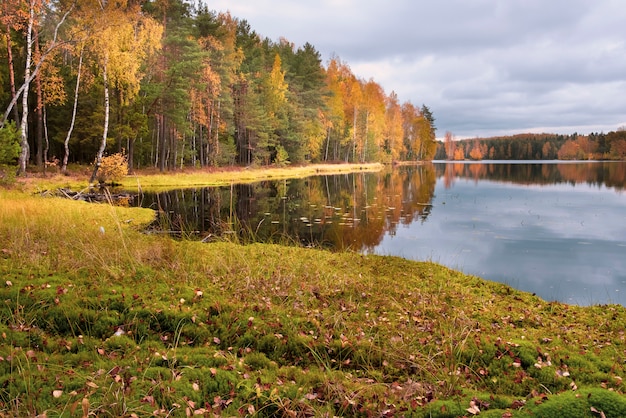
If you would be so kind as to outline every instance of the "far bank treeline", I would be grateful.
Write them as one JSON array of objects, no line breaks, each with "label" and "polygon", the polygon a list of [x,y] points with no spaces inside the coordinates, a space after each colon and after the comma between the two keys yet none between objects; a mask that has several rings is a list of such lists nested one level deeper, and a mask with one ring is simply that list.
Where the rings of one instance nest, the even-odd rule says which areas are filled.
[{"label": "far bank treeline", "polygon": [[346,63],[334,56],[325,64],[312,44],[297,47],[285,39],[272,41],[256,33],[246,21],[182,0],[115,0],[104,2],[93,0],[20,0],[2,2],[0,31],[3,37],[0,53],[5,58],[0,65],[0,103],[5,111],[0,148],[8,149],[11,136],[20,144],[13,157],[22,173],[30,163],[44,168],[47,162],[55,162],[64,169],[68,163],[98,164],[106,154],[126,153],[131,168],[156,167],[163,171],[184,167],[293,163],[333,161],[359,162],[433,159],[436,149],[434,118],[429,108],[401,102],[393,91],[388,95],[376,81],[358,78]]},{"label": "far bank treeline", "polygon": [[570,135],[548,134],[520,134],[511,136],[484,138],[478,138],[455,141],[451,133],[446,131],[444,142],[438,141],[435,159],[460,160],[480,160],[484,159],[495,160],[585,160],[593,159],[598,160],[626,160],[626,130],[621,128],[616,131],[612,131],[608,133],[592,133],[588,135],[580,135],[576,133]]}]

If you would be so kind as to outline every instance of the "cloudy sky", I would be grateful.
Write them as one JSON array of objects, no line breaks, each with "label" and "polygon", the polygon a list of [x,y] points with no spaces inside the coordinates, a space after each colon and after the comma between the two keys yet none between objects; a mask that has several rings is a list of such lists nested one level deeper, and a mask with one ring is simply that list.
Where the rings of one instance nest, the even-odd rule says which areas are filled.
[{"label": "cloudy sky", "polygon": [[230,11],[233,16],[247,20],[258,35],[277,41],[282,36],[299,47],[309,41],[321,54],[325,66],[333,55],[347,63],[359,78],[376,80],[388,93],[395,91],[401,100],[429,106],[435,116],[439,138],[448,130],[457,138],[535,132],[574,133],[607,132],[626,125],[626,9],[623,0],[290,0],[205,0],[211,10]]}]

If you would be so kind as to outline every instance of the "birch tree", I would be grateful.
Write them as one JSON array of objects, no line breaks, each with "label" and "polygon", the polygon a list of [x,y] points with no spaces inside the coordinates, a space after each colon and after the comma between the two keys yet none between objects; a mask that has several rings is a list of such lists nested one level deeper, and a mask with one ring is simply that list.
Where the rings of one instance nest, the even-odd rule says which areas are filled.
[{"label": "birch tree", "polygon": [[125,0],[119,0],[115,2],[108,2],[100,7],[99,15],[96,21],[99,29],[97,35],[90,40],[89,45],[98,58],[103,82],[104,104],[104,117],[102,138],[95,159],[94,168],[89,183],[93,184],[97,176],[107,144],[110,116],[110,87],[114,86],[123,98],[122,102],[131,100],[138,94],[143,73],[142,62],[159,47],[162,34],[162,27],[152,19],[144,16],[137,5],[128,5]]},{"label": "birch tree", "polygon": [[33,27],[35,23],[35,9],[42,6],[40,3],[34,0],[29,1],[28,19],[26,27],[26,54],[24,78],[24,82],[22,96],[22,116],[20,126],[20,130],[21,138],[20,142],[21,150],[18,160],[18,175],[26,173],[26,167],[29,156],[28,129],[28,100],[31,78],[31,66],[33,46]]},{"label": "birch tree", "polygon": [[53,35],[50,40],[42,50],[40,55],[37,60],[33,63],[34,41],[34,32],[42,23],[48,4],[48,0],[30,0],[18,3],[19,13],[25,15],[25,24],[18,26],[23,29],[23,33],[25,37],[25,52],[24,81],[21,87],[13,96],[11,101],[4,114],[0,127],[4,126],[7,119],[20,97],[22,98],[22,113],[19,127],[21,151],[18,160],[18,166],[17,175],[21,175],[25,173],[30,151],[28,140],[28,116],[29,112],[28,101],[30,88],[30,84],[37,75],[41,67],[50,54],[63,42],[58,40],[58,34],[60,26],[64,23],[67,17],[73,8],[73,4],[65,11],[59,10],[62,14],[54,29]]}]

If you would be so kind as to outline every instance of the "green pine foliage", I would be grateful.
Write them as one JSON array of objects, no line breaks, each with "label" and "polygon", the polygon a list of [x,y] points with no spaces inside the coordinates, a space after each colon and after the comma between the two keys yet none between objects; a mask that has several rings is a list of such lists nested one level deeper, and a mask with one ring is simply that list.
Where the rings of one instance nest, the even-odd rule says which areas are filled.
[{"label": "green pine foliage", "polygon": [[10,121],[4,127],[0,128],[0,165],[8,165],[15,164],[20,152],[19,134],[17,131],[14,123]]}]

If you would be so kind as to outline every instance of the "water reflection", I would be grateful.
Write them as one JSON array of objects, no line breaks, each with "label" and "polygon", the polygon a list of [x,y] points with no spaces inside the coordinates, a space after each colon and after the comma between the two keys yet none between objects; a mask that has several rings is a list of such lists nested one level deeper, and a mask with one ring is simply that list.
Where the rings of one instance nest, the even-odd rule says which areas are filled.
[{"label": "water reflection", "polygon": [[477,181],[485,179],[497,181],[528,185],[532,184],[541,185],[564,183],[576,184],[580,183],[600,186],[602,185],[622,190],[626,183],[626,165],[622,162],[564,162],[560,161],[533,163],[525,161],[494,161],[490,162],[449,162],[437,164],[437,177],[443,176],[445,187],[449,188],[456,178],[470,178]]},{"label": "water reflection", "polygon": [[416,220],[425,220],[430,213],[435,184],[435,171],[433,165],[423,165],[377,173],[358,173],[274,181],[265,181],[252,184],[238,184],[227,187],[174,190],[140,196],[137,205],[158,209],[160,216],[153,228],[207,240],[228,235],[236,235],[239,239],[267,242],[296,241],[308,246],[321,246],[339,250],[350,249],[355,250],[372,249],[378,245],[385,233],[394,234],[399,224],[409,225]]},{"label": "water reflection", "polygon": [[393,254],[413,259],[434,261],[487,279],[506,283],[522,290],[536,293],[546,300],[557,300],[580,305],[611,303],[626,304],[626,226],[625,163],[561,163],[555,164],[442,164],[437,166],[438,178],[432,214],[423,225],[411,225],[392,236],[386,236],[374,252],[382,254]]},{"label": "water reflection", "polygon": [[139,204],[159,210],[161,223],[157,227],[207,241],[228,235],[244,240],[271,242],[299,242],[306,245],[398,256],[418,260],[431,260],[487,279],[506,283],[520,289],[538,294],[545,299],[585,305],[600,303],[626,303],[626,196],[623,192],[626,181],[626,162],[555,163],[491,162],[487,163],[437,163],[430,165],[398,167],[379,173],[361,173],[234,185],[230,187],[177,190],[142,196]]}]

